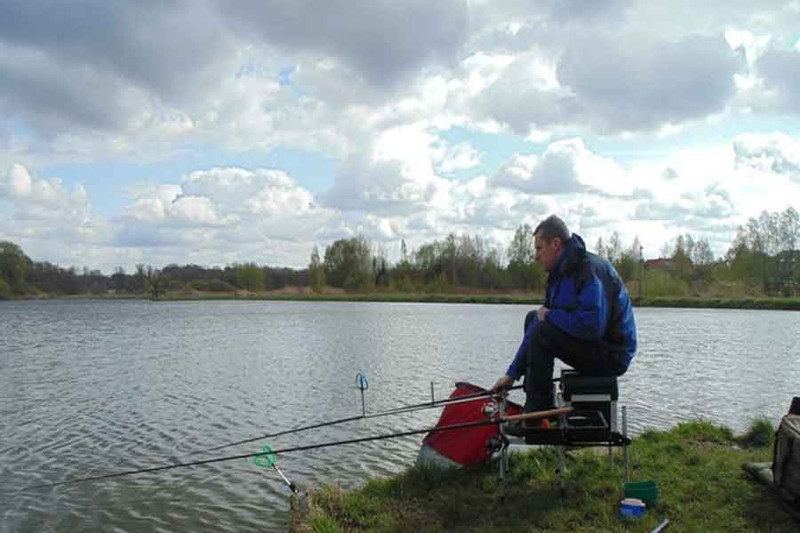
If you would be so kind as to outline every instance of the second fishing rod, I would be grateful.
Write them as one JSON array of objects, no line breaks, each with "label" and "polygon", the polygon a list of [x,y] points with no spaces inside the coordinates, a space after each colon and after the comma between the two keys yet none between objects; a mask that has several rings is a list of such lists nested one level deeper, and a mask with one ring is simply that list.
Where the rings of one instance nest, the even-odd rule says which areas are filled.
[{"label": "second fishing rod", "polygon": [[[471,401],[481,398],[494,396],[498,393],[487,390],[483,392],[474,393],[452,398],[428,401],[415,404],[403,405],[379,412],[367,414],[364,402],[364,393],[369,387],[368,383],[363,374],[359,373],[356,378],[357,388],[361,390],[362,402],[362,414],[344,418],[316,423],[273,432],[192,452],[192,455],[208,453],[226,448],[258,441],[270,438],[298,433],[305,431],[351,422],[407,413]],[[506,391],[521,389],[522,385],[507,388]]]}]

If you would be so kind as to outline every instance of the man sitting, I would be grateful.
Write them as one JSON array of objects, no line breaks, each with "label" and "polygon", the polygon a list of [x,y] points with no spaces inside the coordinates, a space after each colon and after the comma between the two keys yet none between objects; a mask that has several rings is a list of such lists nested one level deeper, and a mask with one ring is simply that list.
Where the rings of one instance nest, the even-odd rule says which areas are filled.
[{"label": "man sitting", "polygon": [[513,361],[505,373],[490,389],[495,392],[504,390],[525,374],[525,413],[553,408],[552,378],[556,357],[582,374],[598,376],[619,376],[626,372],[635,354],[637,345],[635,321],[628,291],[610,262],[594,254],[587,252],[582,238],[576,234],[570,235],[565,223],[554,214],[539,223],[534,232],[536,260],[541,262],[549,274],[544,305],[526,316],[524,337]]}]

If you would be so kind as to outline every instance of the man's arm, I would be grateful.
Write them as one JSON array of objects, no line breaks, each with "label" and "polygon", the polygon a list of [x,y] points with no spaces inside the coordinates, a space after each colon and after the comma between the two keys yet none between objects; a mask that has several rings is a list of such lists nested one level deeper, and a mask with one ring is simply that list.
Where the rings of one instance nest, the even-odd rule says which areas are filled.
[{"label": "man's arm", "polygon": [[507,388],[523,375],[525,368],[525,355],[533,332],[539,321],[536,316],[533,316],[529,323],[517,352],[512,362],[503,376],[492,386],[490,390],[497,391]]}]

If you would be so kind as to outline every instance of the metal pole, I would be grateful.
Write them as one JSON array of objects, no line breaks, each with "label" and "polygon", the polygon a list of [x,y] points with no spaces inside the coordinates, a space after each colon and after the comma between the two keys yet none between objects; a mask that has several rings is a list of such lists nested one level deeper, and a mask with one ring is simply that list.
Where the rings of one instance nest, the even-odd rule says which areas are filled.
[{"label": "metal pole", "polygon": [[649,533],[660,533],[666,529],[669,524],[669,519],[665,518],[664,521],[657,525],[655,529]]},{"label": "metal pole", "polygon": [[669,521],[668,519],[664,519],[655,529],[653,529],[651,533],[660,533],[665,530],[668,526],[669,525]]},{"label": "metal pole", "polygon": [[[499,463],[499,477],[501,482],[505,481],[505,476],[508,470],[509,465],[508,450],[503,424],[498,425],[499,436],[501,440],[501,451]],[[502,419],[506,414],[507,398],[505,394],[502,394],[498,406],[499,414]]]},{"label": "metal pole", "polygon": [[625,439],[626,444],[624,444],[624,454],[625,476],[625,481],[626,483],[630,482],[630,467],[629,448],[627,442],[628,433],[627,422],[627,407],[622,405],[622,416],[623,436]]},{"label": "metal pole", "polygon": [[356,377],[356,383],[357,387],[360,391],[362,407],[362,417],[366,417],[365,400],[365,391],[369,389],[369,384],[367,379],[365,375],[359,372]]},{"label": "metal pole", "polygon": [[431,402],[432,404],[435,403],[434,388],[434,381],[432,381],[430,382],[431,392]]},{"label": "metal pole", "polygon": [[641,299],[643,296],[644,274],[644,263],[643,250],[643,246],[640,245],[640,267],[639,290],[639,298]]},{"label": "metal pole", "polygon": [[273,467],[278,473],[290,489],[294,494],[299,494],[299,491],[296,485],[288,479],[278,467],[274,464],[273,463]]}]

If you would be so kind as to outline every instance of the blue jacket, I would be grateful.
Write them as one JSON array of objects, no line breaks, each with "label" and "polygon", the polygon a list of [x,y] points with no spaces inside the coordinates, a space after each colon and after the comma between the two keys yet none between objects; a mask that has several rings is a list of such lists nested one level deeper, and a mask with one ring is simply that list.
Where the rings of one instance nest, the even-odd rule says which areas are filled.
[{"label": "blue jacket", "polygon": [[[545,320],[569,335],[590,342],[602,342],[623,354],[622,360],[625,370],[629,365],[637,349],[636,327],[629,295],[624,284],[610,262],[586,250],[583,239],[574,233],[567,242],[559,259],[548,277],[545,305],[549,310]],[[535,317],[529,324],[517,353],[506,374],[516,380],[525,372],[525,352],[539,320]]]}]

